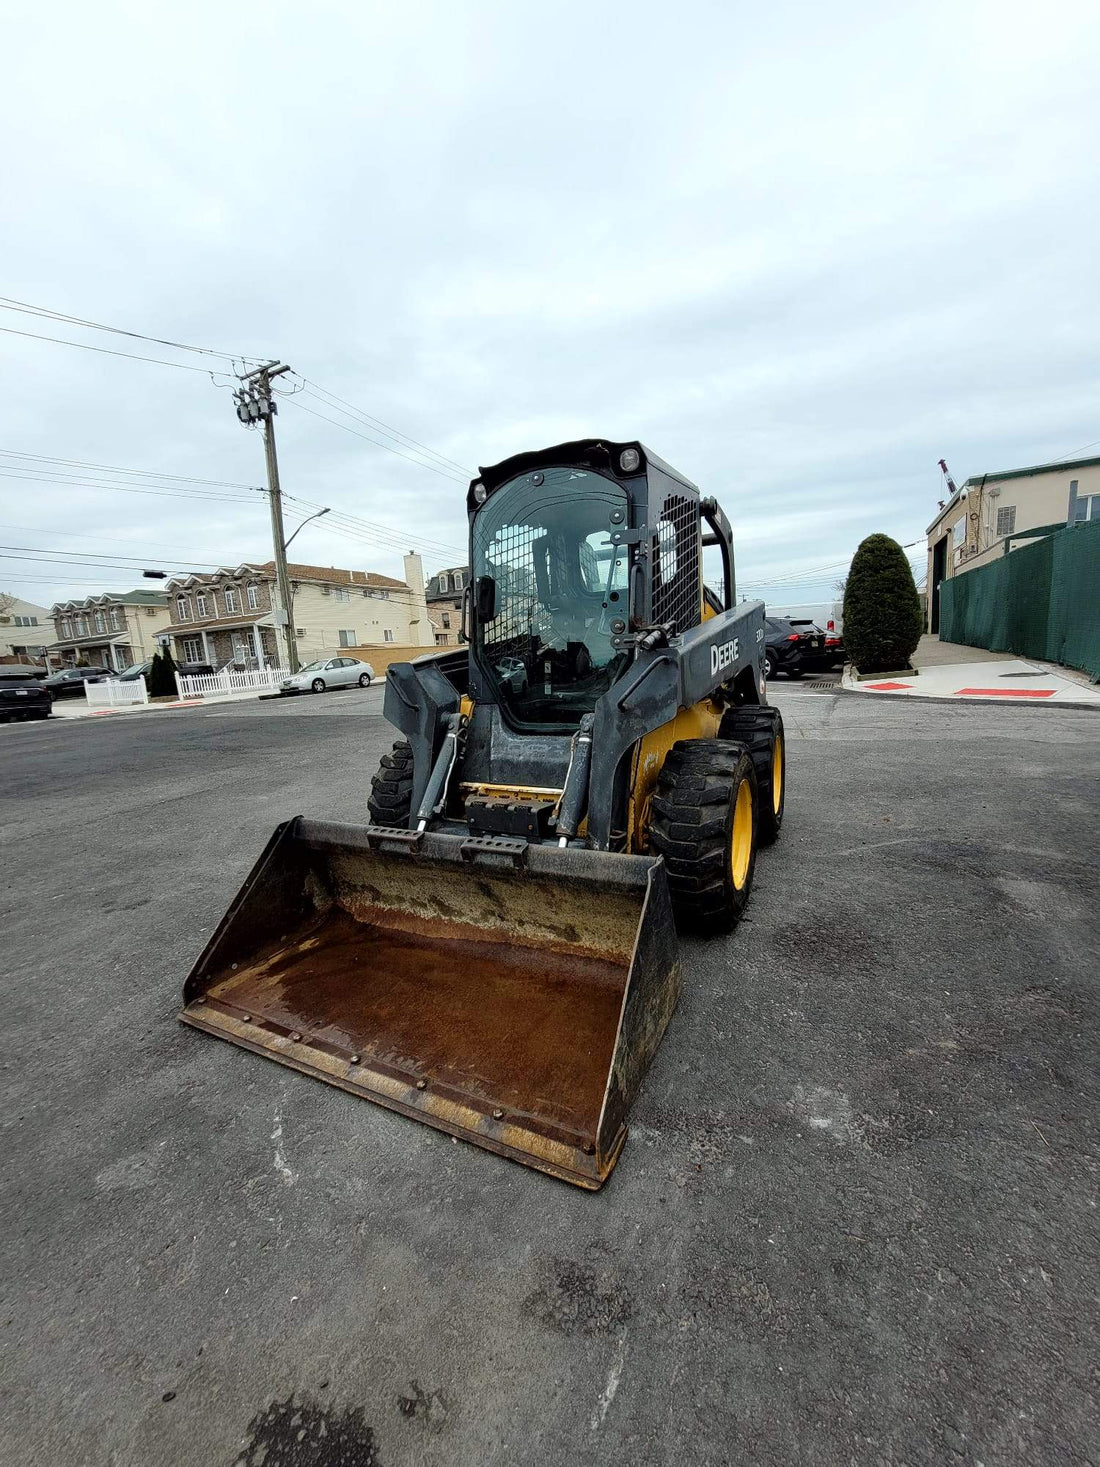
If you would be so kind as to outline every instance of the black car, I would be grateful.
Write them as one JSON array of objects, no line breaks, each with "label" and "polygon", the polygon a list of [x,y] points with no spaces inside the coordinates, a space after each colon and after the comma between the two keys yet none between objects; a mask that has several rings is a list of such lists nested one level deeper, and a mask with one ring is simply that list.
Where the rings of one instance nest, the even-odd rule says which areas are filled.
[{"label": "black car", "polygon": [[825,645],[825,633],[812,622],[770,617],[765,617],[765,646],[769,678],[781,671],[794,680],[800,678],[807,672],[820,670],[831,665]]},{"label": "black car", "polygon": [[[216,670],[210,662],[177,662],[175,666],[179,674],[189,676],[205,674],[211,674]],[[117,675],[119,681],[134,681],[141,677],[147,677],[152,667],[152,661],[148,660],[141,663],[133,664]]]},{"label": "black car", "polygon": [[21,672],[6,672],[0,667],[0,722],[50,718],[53,696],[43,678]]},{"label": "black car", "polygon": [[74,667],[52,674],[45,680],[45,685],[55,697],[83,694],[86,683],[98,683],[117,675],[112,670],[101,667]]}]

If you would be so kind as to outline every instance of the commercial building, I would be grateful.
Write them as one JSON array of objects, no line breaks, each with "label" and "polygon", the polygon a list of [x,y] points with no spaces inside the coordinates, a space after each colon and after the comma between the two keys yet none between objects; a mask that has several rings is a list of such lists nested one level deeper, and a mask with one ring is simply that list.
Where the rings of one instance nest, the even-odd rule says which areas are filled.
[{"label": "commercial building", "polygon": [[939,587],[943,581],[984,565],[1036,538],[1027,534],[1100,518],[1100,456],[971,476],[941,507],[928,529],[928,631],[939,631]]},{"label": "commercial building", "polygon": [[48,649],[51,659],[65,666],[84,663],[121,671],[132,664],[151,658],[157,648],[157,634],[169,624],[167,597],[162,591],[141,589],[125,593],[104,593],[57,603],[50,610],[56,637]]},{"label": "commercial building", "polygon": [[[405,581],[372,572],[298,564],[288,565],[299,662],[304,663],[331,654],[334,649],[394,644],[431,648],[434,641],[425,602],[423,568],[418,554],[404,556]],[[175,660],[247,667],[286,666],[285,618],[279,610],[274,561],[258,564],[247,563],[174,578],[166,584],[171,622],[160,640],[170,643]]]}]

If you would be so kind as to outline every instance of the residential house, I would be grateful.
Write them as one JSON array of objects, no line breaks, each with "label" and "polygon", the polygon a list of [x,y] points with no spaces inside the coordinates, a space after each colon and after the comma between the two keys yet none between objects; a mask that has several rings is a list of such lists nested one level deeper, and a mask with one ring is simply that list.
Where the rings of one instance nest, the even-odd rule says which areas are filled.
[{"label": "residential house", "polygon": [[[411,553],[405,557],[405,581],[372,572],[298,564],[288,565],[299,661],[304,664],[340,648],[390,644],[432,646],[432,637],[424,596],[421,557]],[[208,661],[215,666],[287,666],[287,658],[273,560],[176,577],[166,583],[171,621],[161,640],[170,643],[176,661]]]},{"label": "residential house", "polygon": [[169,623],[167,596],[160,590],[143,589],[124,593],[104,593],[57,603],[51,609],[56,638],[47,651],[67,667],[80,662],[112,668],[117,671],[152,657],[157,647],[157,636]]},{"label": "residential house", "polygon": [[54,641],[53,614],[46,608],[24,600],[14,594],[0,591],[0,662],[29,663],[43,659],[46,648]]},{"label": "residential house", "polygon": [[432,622],[435,644],[442,646],[457,645],[459,641],[458,633],[461,625],[461,614],[464,588],[469,584],[469,569],[466,565],[439,571],[430,578],[426,591],[428,614]]},{"label": "residential house", "polygon": [[939,631],[939,587],[942,581],[989,563],[995,558],[1035,539],[1026,533],[1100,518],[1100,456],[972,476],[950,496],[928,528],[928,630]]}]

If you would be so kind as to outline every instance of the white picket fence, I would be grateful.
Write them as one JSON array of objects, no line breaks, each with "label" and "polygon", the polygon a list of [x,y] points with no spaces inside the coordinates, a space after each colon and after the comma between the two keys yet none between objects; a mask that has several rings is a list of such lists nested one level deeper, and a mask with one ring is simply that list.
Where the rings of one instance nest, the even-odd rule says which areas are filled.
[{"label": "white picket fence", "polygon": [[213,696],[222,696],[257,691],[274,691],[290,673],[285,669],[235,671],[228,668],[216,673],[199,675],[175,675],[178,693],[181,700]]},{"label": "white picket fence", "polygon": [[146,684],[143,676],[128,681],[106,680],[102,682],[85,684],[85,695],[89,708],[112,708],[147,704],[149,700]]}]

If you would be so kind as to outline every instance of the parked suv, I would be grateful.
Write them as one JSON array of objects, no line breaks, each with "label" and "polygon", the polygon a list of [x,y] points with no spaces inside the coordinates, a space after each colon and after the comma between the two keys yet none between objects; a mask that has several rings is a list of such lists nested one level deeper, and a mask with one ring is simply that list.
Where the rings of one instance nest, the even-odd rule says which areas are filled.
[{"label": "parked suv", "polygon": [[765,647],[769,678],[781,671],[793,679],[801,678],[805,672],[819,670],[831,664],[826,661],[825,633],[812,622],[765,617]]},{"label": "parked suv", "polygon": [[[215,670],[212,664],[208,662],[177,662],[175,666],[180,675],[191,676],[205,674],[212,674]],[[117,675],[119,681],[134,681],[141,677],[147,677],[151,670],[152,664],[151,659],[141,663],[133,664]]]},{"label": "parked suv", "polygon": [[98,683],[115,676],[112,670],[101,667],[74,667],[52,674],[44,682],[54,698],[65,696],[83,694],[86,683]]},{"label": "parked suv", "polygon": [[0,665],[0,722],[50,718],[52,703],[52,695],[44,679],[17,668],[6,668]]}]

